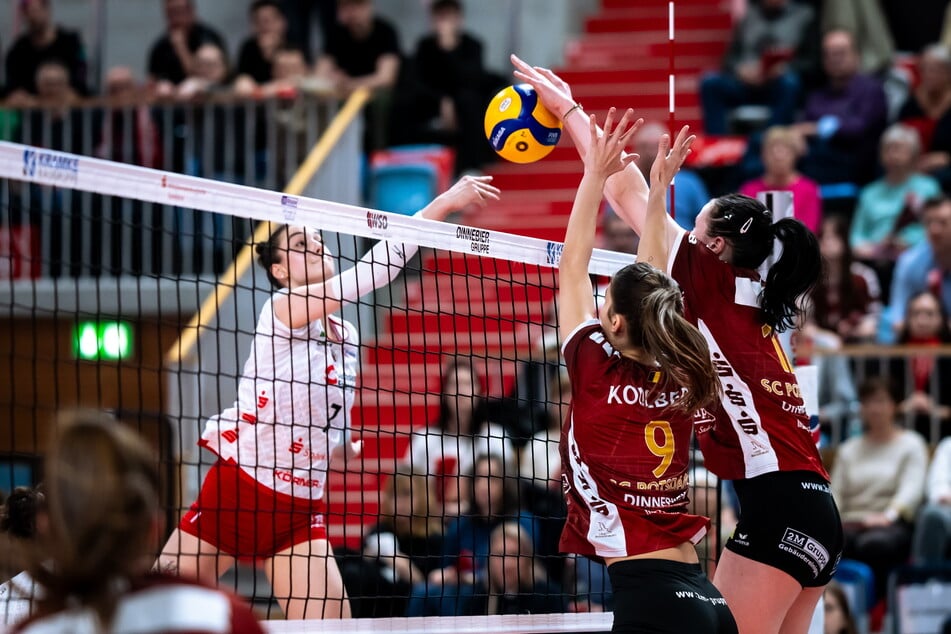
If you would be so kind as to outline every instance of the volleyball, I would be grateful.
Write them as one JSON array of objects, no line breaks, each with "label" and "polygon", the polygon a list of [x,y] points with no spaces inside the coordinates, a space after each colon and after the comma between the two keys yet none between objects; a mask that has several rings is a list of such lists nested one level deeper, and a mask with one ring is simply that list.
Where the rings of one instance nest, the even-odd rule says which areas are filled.
[{"label": "volleyball", "polygon": [[526,83],[506,87],[496,94],[490,102],[485,115],[485,132],[490,144],[497,154],[506,160],[517,163],[530,163],[542,159],[552,151],[561,137],[562,127],[561,121],[542,105],[532,87]]}]

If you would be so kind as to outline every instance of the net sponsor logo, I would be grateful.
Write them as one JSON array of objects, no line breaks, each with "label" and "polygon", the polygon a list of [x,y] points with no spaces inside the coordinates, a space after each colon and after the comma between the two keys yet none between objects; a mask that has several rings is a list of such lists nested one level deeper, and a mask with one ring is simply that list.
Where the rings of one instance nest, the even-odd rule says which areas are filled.
[{"label": "net sponsor logo", "polygon": [[555,266],[559,265],[562,255],[564,247],[563,243],[549,241],[546,246],[546,260],[547,264]]},{"label": "net sponsor logo", "polygon": [[161,177],[161,187],[166,190],[168,199],[174,201],[185,201],[188,194],[204,195],[208,193],[206,190],[199,188],[177,184],[171,181],[166,174]]},{"label": "net sponsor logo", "polygon": [[285,222],[292,222],[296,217],[299,201],[296,197],[286,195],[282,195],[281,200],[281,205]]},{"label": "net sponsor logo", "polygon": [[470,251],[479,254],[488,254],[490,251],[490,232],[487,230],[462,226],[458,226],[456,230],[456,238],[470,243]]},{"label": "net sponsor logo", "polygon": [[388,218],[386,214],[372,211],[368,211],[366,218],[368,228],[372,230],[378,230],[382,231],[388,229]]},{"label": "net sponsor logo", "polygon": [[23,154],[23,176],[31,179],[39,178],[67,183],[76,183],[79,172],[79,159],[54,152],[31,150],[27,149]]}]

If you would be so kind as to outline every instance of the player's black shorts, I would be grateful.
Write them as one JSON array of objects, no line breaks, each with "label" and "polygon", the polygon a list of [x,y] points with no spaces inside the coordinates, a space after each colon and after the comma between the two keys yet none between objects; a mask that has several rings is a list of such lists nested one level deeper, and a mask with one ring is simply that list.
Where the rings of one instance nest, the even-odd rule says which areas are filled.
[{"label": "player's black shorts", "polygon": [[781,570],[792,576],[804,587],[820,587],[826,585],[832,577],[841,556],[844,540],[841,520],[827,481],[818,474],[806,471],[772,472],[752,479],[734,481],[734,485],[740,504],[738,524],[725,547],[740,555]]},{"label": "player's black shorts", "polygon": [[687,632],[714,634],[734,634],[738,631],[734,618],[722,596],[706,576],[699,564],[690,564],[660,559],[637,559],[616,562],[609,566],[608,571],[614,594],[614,617],[613,632],[662,633],[681,634]]}]

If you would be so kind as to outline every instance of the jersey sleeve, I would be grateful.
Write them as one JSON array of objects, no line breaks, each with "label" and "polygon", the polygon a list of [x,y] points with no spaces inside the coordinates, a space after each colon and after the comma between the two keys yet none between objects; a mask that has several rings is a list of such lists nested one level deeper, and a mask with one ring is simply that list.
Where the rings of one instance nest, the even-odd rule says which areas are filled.
[{"label": "jersey sleeve", "polygon": [[734,287],[735,279],[732,267],[720,261],[715,254],[699,242],[695,236],[684,231],[671,250],[668,266],[671,275],[683,290],[686,302],[698,319],[710,310],[717,310],[724,305],[725,301],[731,304],[735,301],[734,297],[728,296]]},{"label": "jersey sleeve", "polygon": [[578,325],[566,338],[562,346],[562,351],[568,371],[569,377],[573,385],[578,385],[578,379],[586,374],[589,376],[602,366],[613,356],[615,351],[605,337],[598,319],[589,319]]}]

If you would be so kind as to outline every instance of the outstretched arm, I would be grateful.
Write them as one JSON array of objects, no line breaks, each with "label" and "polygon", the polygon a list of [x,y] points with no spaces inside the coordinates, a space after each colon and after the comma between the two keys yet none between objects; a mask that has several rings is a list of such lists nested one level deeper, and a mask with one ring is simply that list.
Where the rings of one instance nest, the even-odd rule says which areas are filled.
[{"label": "outstretched arm", "polygon": [[559,267],[559,330],[562,341],[579,325],[595,315],[593,288],[587,271],[594,246],[598,212],[604,186],[610,176],[625,168],[636,156],[624,154],[623,148],[640,123],[628,127],[634,111],[628,110],[613,131],[615,109],[611,108],[607,116],[604,133],[600,134],[593,114],[589,119],[590,150],[584,157],[585,171],[576,195],[566,231],[563,251]]},{"label": "outstretched arm", "polygon": [[[582,159],[587,155],[591,142],[591,137],[588,130],[588,119],[582,108],[573,108],[577,105],[572,96],[570,86],[550,70],[531,66],[513,54],[510,59],[516,69],[514,75],[534,88],[542,103],[555,115],[562,119],[565,127]],[[646,213],[648,193],[648,184],[637,166],[629,163],[624,169],[608,178],[605,188],[605,195],[615,211],[636,233],[641,234]],[[676,224],[671,217],[670,223]]]},{"label": "outstretched arm", "polygon": [[666,198],[668,189],[690,151],[690,146],[696,137],[689,135],[689,126],[684,126],[679,133],[672,148],[669,135],[663,134],[658,145],[658,152],[652,166],[650,176],[651,182],[644,224],[638,251],[638,261],[646,262],[661,270],[668,272],[669,256],[675,242],[682,230],[676,224],[672,224],[666,212]]},{"label": "outstretched arm", "polygon": [[[285,296],[278,296],[274,303],[275,316],[291,328],[298,328],[339,310],[344,301],[356,301],[360,297],[386,285],[392,281],[418,249],[417,245],[406,245],[380,240],[355,266],[321,283],[311,284],[294,289]],[[499,200],[499,189],[491,185],[492,176],[465,176],[414,215],[433,220],[443,220],[452,212],[473,204],[484,206],[491,200]]]}]

